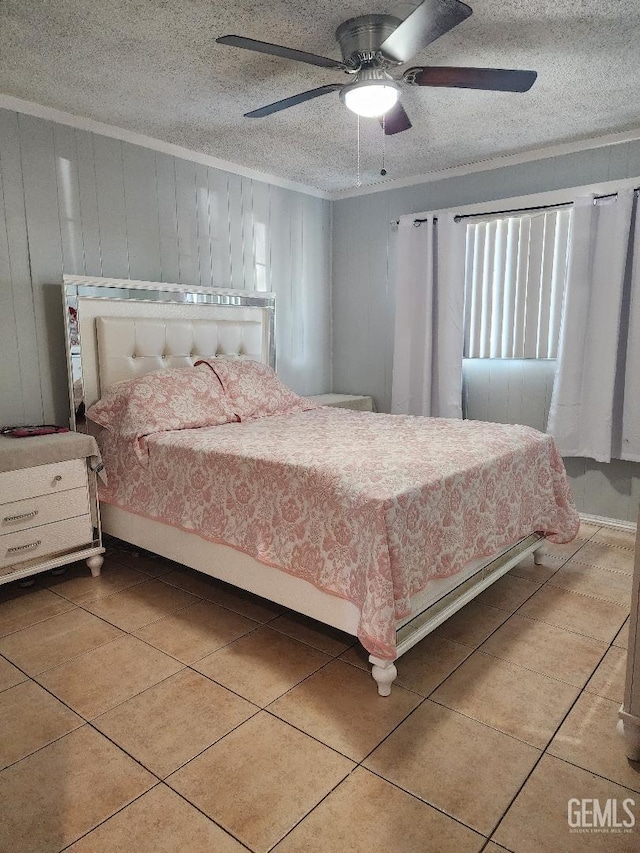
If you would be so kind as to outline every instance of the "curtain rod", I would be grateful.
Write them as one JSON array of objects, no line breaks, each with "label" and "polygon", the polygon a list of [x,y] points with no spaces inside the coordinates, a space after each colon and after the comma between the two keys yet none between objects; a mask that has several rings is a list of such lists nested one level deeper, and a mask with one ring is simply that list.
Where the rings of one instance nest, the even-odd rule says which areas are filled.
[{"label": "curtain rod", "polygon": [[[479,218],[489,216],[494,216],[506,214],[521,213],[564,208],[564,207],[573,206],[573,202],[560,203],[513,209],[471,214],[459,214],[454,217],[454,221],[458,222],[464,219]],[[618,194],[614,192],[613,196]]]},{"label": "curtain rod", "polygon": [[[551,209],[557,209],[573,205],[573,202],[561,202],[555,204],[543,205],[514,209],[494,211],[489,211],[471,214],[458,214],[454,216],[454,221],[458,222],[465,219],[516,213],[526,213],[531,211],[535,211]],[[617,192],[594,196],[594,203],[599,200],[616,197],[619,193]],[[425,218],[416,218],[413,224],[417,227],[422,223],[429,220]],[[640,192],[640,188],[634,188],[633,192],[637,195]],[[395,220],[395,224],[399,225],[399,220]],[[437,217],[433,217],[433,221],[437,221]]]}]

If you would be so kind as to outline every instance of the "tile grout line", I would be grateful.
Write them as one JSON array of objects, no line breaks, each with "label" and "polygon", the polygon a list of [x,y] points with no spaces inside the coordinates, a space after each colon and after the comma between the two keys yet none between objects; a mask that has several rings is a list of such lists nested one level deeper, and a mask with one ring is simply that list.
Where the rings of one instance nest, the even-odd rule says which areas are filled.
[{"label": "tile grout line", "polygon": [[[0,773],[18,764],[22,761],[45,749],[51,745],[86,726],[90,728],[108,741],[120,752],[124,754],[156,779],[156,783],[133,800],[127,803],[111,815],[109,815],[85,833],[72,841],[71,844],[66,846],[65,849],[78,841],[82,837],[88,834],[107,821],[116,814],[125,809],[134,802],[159,785],[163,784],[204,815],[210,821],[221,828],[225,832],[235,838],[236,837],[218,824],[197,806],[177,791],[162,778],[136,758],[109,736],[96,727],[93,722],[97,717],[90,719],[85,718],[76,710],[63,701],[44,686],[40,684],[30,677],[27,677],[29,681],[20,684],[32,682],[36,684],[78,717],[82,721],[80,725],[68,732],[39,747],[35,750],[17,760],[1,770]],[[178,673],[172,673],[172,675],[168,676],[155,684],[137,693],[122,702],[103,712],[106,713],[118,707],[131,699],[135,698],[150,689],[167,680]],[[263,709],[255,705],[256,710],[251,716],[244,720],[232,729],[213,742],[215,744],[253,717]],[[178,767],[171,771],[170,775],[188,764],[212,746],[214,744],[209,745]],[[236,839],[244,847],[249,850],[246,846],[240,839]],[[251,701],[244,699],[252,705]],[[202,673],[196,673],[205,677]],[[186,666],[182,669],[189,668]],[[183,670],[177,671],[182,672]]]},{"label": "tile grout line", "polygon": [[[514,796],[507,806],[501,817],[491,831],[488,837],[487,844],[504,818],[511,807],[513,803],[524,786],[529,779],[533,772],[540,762],[545,754],[548,747],[566,718],[573,708],[581,696],[588,682],[593,675],[593,674],[600,665],[611,647],[613,642],[618,635],[624,624],[620,628],[616,633],[612,640],[606,645],[607,647],[598,661],[598,662],[585,682],[585,685],[581,688],[575,688],[579,691],[575,699],[571,704],[569,708],[557,727],[554,731],[546,745],[542,750],[539,756],[533,766],[516,792]],[[482,645],[495,633],[507,623],[511,617],[517,613],[524,604],[544,586],[549,583],[555,572],[539,586],[537,590],[536,590],[516,608],[502,624],[498,626],[486,637],[483,640],[479,645],[472,649],[471,654],[462,661],[433,689],[415,709],[407,716],[410,716],[416,711],[423,705],[425,701],[436,701],[430,698],[433,693],[458,669],[467,661],[472,654],[479,650]],[[396,726],[363,760],[364,761],[383,743],[387,740],[390,735],[399,727]],[[468,717],[468,719],[471,719],[478,723],[482,725],[487,725],[487,724],[472,717]],[[572,558],[571,556],[564,561],[563,566],[567,564]],[[454,711],[454,713],[461,713],[449,708],[446,710]],[[486,727],[491,728],[495,731],[501,731],[490,726]],[[511,737],[513,737],[512,735],[508,735],[508,733],[502,732],[500,733],[505,734]],[[514,739],[519,741],[521,739],[515,738]],[[582,635],[578,634],[578,636],[585,636],[587,635]],[[556,571],[563,567],[560,566]],[[401,722],[405,722],[407,718]],[[429,805],[434,806],[430,802]],[[541,620],[533,620],[536,621],[543,621]],[[552,624],[550,623],[542,623],[545,624]],[[442,705],[441,705],[441,707],[447,707]],[[462,714],[463,717],[467,715]],[[523,618],[529,618],[528,616]],[[440,704],[439,702],[434,704]],[[560,627],[558,626],[552,626],[555,627]],[[570,632],[573,633],[578,633],[576,632]],[[445,814],[447,812],[442,812]],[[497,658],[495,659],[502,660]],[[449,817],[453,816],[448,815]],[[423,802],[422,800],[419,801]],[[472,829],[471,827],[468,828]]]},{"label": "tile grout line", "polygon": [[[490,833],[489,838],[491,839],[497,830],[521,792],[542,760],[545,755],[550,755],[547,751],[549,746],[572,711],[578,702],[584,692],[584,688],[582,688],[565,713],[559,723],[553,731],[545,746],[542,750],[540,755],[508,804],[503,813]],[[601,664],[608,650],[608,647],[594,668],[592,675]]]},{"label": "tile grout line", "polygon": [[[310,644],[297,638],[290,635],[285,634],[284,636],[288,636],[291,639],[304,645],[306,645],[312,648],[314,648],[318,651],[320,651],[325,654],[328,654],[329,658],[326,662],[312,673],[311,673],[304,678],[299,682],[298,682],[290,688],[281,695],[283,696],[285,695],[289,692],[296,687],[328,665],[331,662],[336,660],[340,660],[344,663],[351,666],[356,666],[348,661],[343,660],[340,656],[345,653],[346,650],[343,649],[343,650],[335,654],[328,653],[324,650],[318,649]],[[362,767],[364,762],[372,753],[376,749],[391,735],[397,728],[405,722],[412,713],[424,704],[428,697],[423,696],[420,694],[416,692],[411,690],[411,688],[402,688],[409,691],[408,692],[414,693],[414,695],[420,696],[420,701],[416,707],[416,708],[409,712],[394,728],[389,734],[378,743],[370,753],[361,760],[363,761],[358,762],[352,770],[345,778],[346,779],[353,772],[360,767]],[[468,660],[469,656],[475,652],[475,651],[479,651],[480,648],[484,642],[498,630],[509,620],[509,618],[517,612],[531,596],[528,596],[528,597],[518,608],[509,614],[509,615],[503,624],[499,626],[480,643],[479,646],[473,647],[468,647],[466,648],[470,648],[469,655],[455,667],[454,668],[448,675],[443,678],[441,682],[433,688],[429,695],[431,695],[434,691],[438,689],[438,687],[452,675],[466,660]],[[541,755],[540,759],[537,760],[536,763],[526,778],[525,781],[516,794],[516,796],[517,796],[524,785],[529,778],[531,774],[541,759],[542,755],[547,754],[546,751],[553,738],[557,732],[559,728],[563,723],[566,718],[566,717],[571,711],[583,692],[587,692],[585,689],[589,680],[588,678],[584,685],[582,688],[578,688],[579,690],[578,696],[577,696],[575,701],[571,706],[567,712],[567,713],[557,728],[545,747]],[[95,730],[98,731],[101,735],[105,737],[116,746],[116,747],[127,755],[139,764],[144,767],[145,766],[140,763],[142,762],[137,762],[137,760],[131,756],[124,749],[114,742],[106,735],[94,726],[92,725],[91,721],[86,720],[86,724],[90,726]],[[613,639],[608,643],[607,648],[605,652],[598,663],[589,677],[590,678],[601,663],[610,648],[613,647],[613,643],[620,632],[623,629],[624,625],[622,625],[618,631],[616,633]],[[216,679],[212,679],[208,676],[207,676],[203,673],[198,672],[198,670],[194,670],[192,666],[188,664],[184,664],[184,662],[179,660],[171,655],[168,656],[171,657],[179,663],[180,663],[184,666],[183,667],[179,672],[183,671],[186,668],[190,669],[198,674],[207,678],[217,684],[219,683],[214,681]],[[263,708],[256,706],[256,710],[254,714],[250,715],[252,716],[247,719],[251,719],[262,710],[266,711],[268,713],[273,717],[274,717],[282,722],[288,723],[286,724],[288,725],[293,725],[284,720],[282,720],[282,719],[278,717],[270,711],[269,710],[267,705]],[[242,636],[246,636],[251,633],[255,631],[260,625],[265,626],[265,627],[269,625],[269,622],[273,622],[274,620],[278,618],[278,616],[274,616],[271,620],[268,620],[268,622],[262,623],[258,623],[255,628],[253,628],[248,632],[235,640],[232,640],[228,643],[224,645],[228,645],[234,642],[238,639],[241,639]],[[311,814],[311,812],[315,810],[320,803],[324,801],[329,794],[328,794],[323,797],[321,801],[320,801],[302,818],[294,825],[296,826],[310,814]],[[215,605],[218,606],[224,607],[224,605],[221,605],[216,602],[211,601],[207,599],[205,599],[198,595],[194,593],[191,593],[187,590],[181,590],[188,593],[189,594],[193,595],[203,601],[207,601],[207,602]],[[493,834],[500,823],[504,817],[504,816],[508,810],[511,806],[516,797],[514,797],[498,822],[494,828],[491,834]],[[179,608],[176,610],[172,611],[164,616],[159,619],[161,620],[154,620],[157,621],[161,621],[162,618],[166,618],[166,616],[172,615],[172,613],[180,612],[181,610],[185,609],[190,606],[194,606],[192,605],[188,605],[184,608]],[[130,631],[125,629],[122,629],[118,627],[120,626],[114,626],[117,627],[121,630],[122,630],[125,635],[130,636],[136,637],[136,639],[143,639],[138,637]],[[333,750],[333,748],[322,742],[310,735],[306,732],[303,732],[306,736],[311,737],[325,747]],[[140,695],[148,690],[150,690],[153,686],[157,686],[155,685],[151,685],[151,686],[135,694],[134,693],[134,697],[130,697],[131,698],[135,698],[135,697]],[[193,760],[204,751],[210,747],[206,747],[203,751],[190,759],[182,765],[179,767],[183,767],[191,761]],[[449,815],[448,816],[446,812],[441,812],[458,823],[459,823],[463,826],[467,826],[467,825],[453,817]],[[148,576],[147,580],[154,580],[161,579],[161,576]],[[409,792],[405,792],[408,793],[415,799],[422,803],[424,803],[427,801],[422,800]],[[552,574],[548,579],[541,584],[538,588],[539,589],[550,581],[553,576]],[[164,785],[168,784],[161,779],[159,779],[159,782],[150,789],[148,790],[151,790],[156,787],[157,787],[157,784],[166,784]],[[31,681],[37,684],[39,682],[35,682],[35,679],[32,678],[25,673],[25,675],[28,681]],[[484,836],[476,830],[471,827],[468,827],[470,830],[479,835],[486,838],[486,836]],[[148,645],[155,649],[159,651],[163,651],[158,649],[150,643],[146,643],[146,640],[141,640],[144,642]],[[159,682],[156,683],[159,684],[178,673],[173,673],[173,674],[164,679],[163,679]],[[222,738],[226,737],[227,736],[225,735],[230,733],[228,732],[220,738],[219,739],[213,742],[215,743],[219,742]],[[572,559],[574,555],[571,555],[573,556],[569,558],[562,564],[565,565]],[[340,781],[342,782],[337,783],[337,785],[332,788],[332,791],[341,784],[344,779]],[[436,810],[441,811],[441,810],[436,807],[431,805],[432,804],[427,803],[431,808],[435,808]],[[129,587],[123,589],[123,590],[119,590],[114,593],[115,595],[118,592],[136,585],[138,584],[134,584]],[[240,724],[229,731],[233,731],[243,724],[241,722]],[[40,620],[40,622],[32,623],[35,624],[41,624],[41,622],[46,621],[48,620]],[[64,599],[64,596],[60,595],[58,596],[66,601],[68,601],[68,599]],[[224,686],[226,685],[220,685],[224,689],[228,690],[230,689]],[[485,845],[483,845],[483,850],[485,846],[486,847],[489,842],[488,838],[487,841]],[[294,827],[285,834],[287,835],[296,827]],[[393,786],[396,787],[404,791],[400,786],[396,785]],[[81,607],[83,606],[76,603],[75,604],[76,607]],[[362,768],[368,771],[366,772],[373,772],[375,771],[371,771],[367,769],[369,768]],[[224,608],[229,610],[232,612],[236,612],[238,611],[234,611],[229,608]],[[242,696],[241,699],[242,697],[245,701],[249,701],[251,700],[246,700],[246,697]],[[535,590],[531,595],[535,595],[535,593],[539,590]],[[95,647],[98,648],[102,647],[107,644],[102,644],[101,646]],[[73,708],[70,708],[70,710],[77,714],[77,712],[75,712]],[[177,772],[177,770],[181,768],[175,768],[177,769],[171,772]],[[95,618],[102,618],[95,615],[97,614],[91,614],[97,617]],[[207,814],[206,817],[210,820],[212,820]],[[168,785],[167,785],[171,790],[175,790]],[[20,671],[22,671],[19,667],[15,667]],[[174,586],[171,584],[167,583],[168,586]],[[142,580],[144,581],[140,581],[140,583],[144,583],[146,581]],[[147,767],[143,768],[149,772]],[[83,719],[81,715],[77,715],[82,719]],[[62,701],[57,698],[56,696],[55,698],[59,701]],[[343,754],[338,751],[337,750],[338,754]],[[277,699],[274,699],[273,702],[277,701]],[[176,587],[177,589],[181,589],[180,587]],[[180,796],[179,792],[175,792]],[[281,838],[276,844],[277,843],[280,843]],[[63,611],[63,613],[66,612],[70,612],[68,611]],[[103,621],[108,622],[108,619]],[[75,656],[77,657],[72,659],[75,659],[80,656]],[[293,728],[297,728],[298,727],[292,726]],[[272,628],[272,630],[278,630],[273,628]],[[572,763],[570,762],[565,762],[570,764]],[[537,621],[543,621],[541,620],[534,620]],[[150,624],[156,624],[154,623],[147,623]],[[111,642],[115,642],[115,640],[113,641],[108,641]],[[30,753],[30,755],[34,754],[35,753]],[[164,652],[162,653],[166,654],[168,653]],[[229,691],[233,693],[235,692],[233,691]],[[118,703],[119,705],[124,703]],[[113,707],[118,707],[118,705],[117,705]],[[482,725],[487,725],[483,723],[482,723]],[[304,731],[300,729],[299,729],[299,731]],[[348,759],[352,761],[354,760],[352,759]],[[155,776],[157,774],[151,774]],[[383,779],[385,778],[383,777],[379,777]],[[390,781],[388,780],[384,780],[388,782]],[[187,799],[183,797],[182,797],[182,799]],[[122,807],[126,809],[126,806]],[[494,608],[497,609],[502,609],[500,608]],[[55,614],[58,615],[63,615],[61,614]],[[585,635],[579,635],[582,636],[587,636]],[[563,759],[557,759],[560,760],[565,760]],[[277,697],[278,699],[282,697]],[[125,702],[129,700],[124,700]],[[102,713],[107,713],[106,711]],[[375,774],[373,775],[379,775],[377,774],[373,773]],[[47,617],[50,618],[54,618],[52,617]],[[234,694],[237,695],[241,695],[239,694]],[[600,775],[598,774],[593,774],[596,775]],[[553,584],[549,585],[553,586]],[[74,604],[74,602],[70,603]],[[72,609],[74,608],[70,608],[70,610]],[[29,627],[31,626],[27,626],[25,627]],[[145,627],[147,626],[143,626],[141,627]],[[19,685],[15,685],[13,686],[17,686]],[[38,686],[42,687],[42,685]],[[62,703],[63,705],[66,703]],[[113,709],[109,709],[107,710],[111,710]],[[601,778],[605,778],[607,777],[603,777]],[[393,784],[395,783],[391,783],[389,784]],[[206,657],[207,655],[203,656]],[[535,673],[535,670],[531,670],[534,671]],[[42,688],[45,689],[46,691],[46,688]],[[59,740],[59,737],[58,739],[55,740]],[[349,758],[348,756],[345,757]],[[8,662],[11,663],[11,661]],[[189,802],[188,799],[187,802]],[[196,662],[195,660],[194,663]]]}]

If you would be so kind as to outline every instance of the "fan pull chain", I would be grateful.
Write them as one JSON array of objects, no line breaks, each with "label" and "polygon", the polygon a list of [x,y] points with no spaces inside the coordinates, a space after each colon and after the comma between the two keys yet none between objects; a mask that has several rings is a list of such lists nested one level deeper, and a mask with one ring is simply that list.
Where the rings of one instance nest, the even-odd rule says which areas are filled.
[{"label": "fan pull chain", "polygon": [[358,189],[361,185],[360,160],[360,117],[361,116],[357,115],[357,175],[356,186]]},{"label": "fan pull chain", "polygon": [[382,147],[382,167],[380,172],[381,176],[385,176],[387,173],[385,166],[386,139],[386,114],[383,114],[382,119],[383,144]]}]

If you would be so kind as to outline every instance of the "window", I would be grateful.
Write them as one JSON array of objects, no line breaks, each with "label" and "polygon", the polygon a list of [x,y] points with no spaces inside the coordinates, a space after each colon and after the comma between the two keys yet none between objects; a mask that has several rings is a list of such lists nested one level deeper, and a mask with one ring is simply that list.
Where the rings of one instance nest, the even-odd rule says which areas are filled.
[{"label": "window", "polygon": [[468,222],[466,234],[465,308],[465,334],[464,355],[468,358],[557,358],[560,318],[566,275],[572,212],[571,208],[560,209]]}]

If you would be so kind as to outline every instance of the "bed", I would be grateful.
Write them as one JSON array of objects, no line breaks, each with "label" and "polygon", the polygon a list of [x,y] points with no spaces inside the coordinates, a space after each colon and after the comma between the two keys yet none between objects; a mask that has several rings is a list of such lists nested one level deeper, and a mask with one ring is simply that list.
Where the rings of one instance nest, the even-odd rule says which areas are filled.
[{"label": "bed", "polygon": [[[101,438],[109,483],[100,490],[103,530],[113,536],[186,565],[358,637],[368,652],[379,694],[388,696],[396,673],[395,660],[544,542],[544,533],[560,543],[576,535],[578,522],[563,466],[551,439],[529,428],[316,408],[310,404],[292,412],[200,429],[167,430],[144,439],[149,462],[141,465],[133,449],[104,431]],[[173,285],[67,276],[64,281],[65,317],[76,319],[78,344],[69,343],[71,426],[86,428],[77,418],[119,382],[170,368],[192,369],[199,360],[219,369],[228,359],[275,366],[275,300],[271,294],[202,290]],[[203,474],[215,478],[215,490],[202,486]],[[291,494],[299,496],[298,506],[291,506]]]}]

